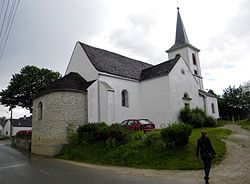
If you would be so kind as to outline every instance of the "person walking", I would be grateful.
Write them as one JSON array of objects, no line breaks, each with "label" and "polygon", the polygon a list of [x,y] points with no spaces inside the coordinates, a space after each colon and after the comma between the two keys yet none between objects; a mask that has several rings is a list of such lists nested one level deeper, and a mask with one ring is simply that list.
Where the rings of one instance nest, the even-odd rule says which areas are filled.
[{"label": "person walking", "polygon": [[212,159],[216,156],[215,150],[213,148],[210,140],[207,135],[206,131],[202,131],[201,133],[201,137],[198,139],[197,144],[196,156],[199,157],[199,153],[203,162],[204,166],[205,178],[204,176],[205,182],[207,184],[209,184],[209,175],[211,168],[211,163]]}]

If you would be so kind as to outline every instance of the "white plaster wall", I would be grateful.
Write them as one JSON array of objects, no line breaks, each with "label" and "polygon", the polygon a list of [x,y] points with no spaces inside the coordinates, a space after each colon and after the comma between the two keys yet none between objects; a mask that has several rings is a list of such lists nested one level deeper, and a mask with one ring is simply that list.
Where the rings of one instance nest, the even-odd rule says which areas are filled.
[{"label": "white plaster wall", "polygon": [[[196,78],[199,82],[200,89],[204,90],[203,89],[203,81],[201,77],[201,69],[199,56],[199,52],[189,47],[183,47],[183,48],[173,51],[169,53],[169,59],[173,59],[178,54],[180,54],[184,60],[188,65],[192,73],[193,74],[194,74],[194,70],[197,70],[198,74],[200,77],[196,77]],[[193,65],[192,53],[193,54],[194,54],[196,58],[196,65]]]},{"label": "white plaster wall", "polygon": [[[171,109],[171,119],[174,123],[174,121],[178,121],[178,115],[181,109],[185,106],[185,101],[183,99],[185,93],[188,93],[189,97],[193,99],[189,101],[190,107],[191,108],[193,108],[198,107],[204,109],[204,106],[202,101],[199,96],[199,91],[198,93],[199,88],[198,84],[188,67],[182,58],[180,58],[180,59],[173,69],[169,75],[170,83],[170,89]],[[181,70],[185,70],[185,75],[181,74]]]},{"label": "white plaster wall", "polygon": [[12,136],[15,136],[18,131],[23,130],[32,130],[32,127],[13,127],[12,130]]},{"label": "white plaster wall", "polygon": [[[119,123],[125,119],[132,118],[141,118],[140,107],[140,96],[139,91],[140,91],[138,82],[121,78],[112,77],[107,74],[100,74],[99,81],[103,81],[107,83],[113,90],[112,92],[107,90],[100,82],[99,88],[100,102],[100,120],[108,123],[109,124],[116,122]],[[89,122],[98,122],[98,85],[97,87],[98,82],[96,82],[88,89],[89,105]],[[122,107],[121,98],[121,93],[124,89],[128,91],[129,103],[129,107]],[[111,114],[111,113],[113,113],[113,118]]]},{"label": "white plaster wall", "polygon": [[66,71],[65,75],[66,75],[71,72],[76,72],[80,74],[86,81],[90,81],[95,80],[97,79],[98,73],[94,66],[93,65],[90,61],[85,52],[81,46],[79,42],[76,43],[76,44]]},{"label": "white plaster wall", "polygon": [[140,85],[141,89],[140,88],[141,94],[141,100],[140,98],[142,117],[140,118],[147,118],[154,122],[157,128],[159,128],[165,126],[171,121],[170,116],[170,111],[171,107],[170,100],[169,85],[169,81],[168,76],[163,76],[165,77],[161,77],[148,80],[142,81]]},{"label": "white plaster wall", "polygon": [[4,135],[10,137],[10,120],[8,120],[4,127],[3,132],[4,130]]},{"label": "white plaster wall", "polygon": [[[220,118],[219,117],[219,113],[218,106],[217,98],[215,98],[207,96],[206,99],[206,114],[211,116],[216,119]],[[213,102],[214,106],[215,113],[212,112],[212,104]]]}]

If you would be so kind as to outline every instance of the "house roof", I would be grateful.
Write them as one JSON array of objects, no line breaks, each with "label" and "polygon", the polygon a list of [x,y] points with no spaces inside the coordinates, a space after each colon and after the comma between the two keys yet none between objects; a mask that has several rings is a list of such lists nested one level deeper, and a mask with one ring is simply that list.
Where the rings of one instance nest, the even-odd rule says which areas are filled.
[{"label": "house roof", "polygon": [[137,60],[126,57],[109,51],[93,47],[83,43],[79,42],[82,47],[86,53],[89,59],[94,66],[98,71],[116,75],[123,77],[129,78],[131,79],[140,80],[141,72],[141,71],[145,69],[153,66],[153,65]]},{"label": "house roof", "polygon": [[168,75],[173,68],[176,64],[177,62],[180,58],[180,56],[176,57],[170,60],[157,65],[149,68],[148,69],[144,69],[141,74],[140,80],[150,79],[153,78],[161,76]]},{"label": "house roof", "polygon": [[63,78],[59,79],[51,84],[51,85],[46,88],[39,94],[34,97],[35,98],[44,94],[49,93],[47,92],[58,91],[87,91],[87,89],[94,81],[87,82],[85,79],[80,76],[80,74],[74,72],[70,72],[70,73],[64,76]]},{"label": "house roof", "polygon": [[23,118],[16,119],[12,119],[12,120],[11,123],[12,121],[12,126],[15,127],[32,127],[32,117],[26,117],[28,118],[21,117]]},{"label": "house roof", "polygon": [[199,90],[200,94],[211,97],[217,98],[217,96],[211,93],[209,93],[203,90]]}]

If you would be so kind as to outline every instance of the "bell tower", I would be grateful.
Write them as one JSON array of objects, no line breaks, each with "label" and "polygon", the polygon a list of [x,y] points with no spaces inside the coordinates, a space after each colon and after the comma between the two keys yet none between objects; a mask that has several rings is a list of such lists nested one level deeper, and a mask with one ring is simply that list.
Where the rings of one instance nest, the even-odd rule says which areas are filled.
[{"label": "bell tower", "polygon": [[198,82],[199,84],[200,89],[203,90],[203,81],[201,75],[201,70],[199,56],[199,52],[200,50],[189,43],[189,42],[185,28],[180,15],[179,8],[178,6],[177,11],[177,16],[176,31],[175,42],[173,46],[165,52],[169,53],[168,54],[169,59],[172,59],[176,57],[177,56],[181,56],[187,64],[189,66],[190,70]]}]

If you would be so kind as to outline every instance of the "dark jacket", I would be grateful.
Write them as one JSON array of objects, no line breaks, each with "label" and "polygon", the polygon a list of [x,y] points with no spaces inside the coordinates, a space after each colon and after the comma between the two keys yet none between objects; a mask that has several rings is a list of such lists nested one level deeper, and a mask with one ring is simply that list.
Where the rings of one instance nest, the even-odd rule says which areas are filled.
[{"label": "dark jacket", "polygon": [[200,137],[202,138],[198,139],[197,144],[196,156],[198,157],[199,155],[199,151],[202,158],[206,157],[203,155],[208,155],[206,154],[211,153],[214,155],[216,155],[216,154],[212,146],[210,139],[207,137]]}]

